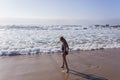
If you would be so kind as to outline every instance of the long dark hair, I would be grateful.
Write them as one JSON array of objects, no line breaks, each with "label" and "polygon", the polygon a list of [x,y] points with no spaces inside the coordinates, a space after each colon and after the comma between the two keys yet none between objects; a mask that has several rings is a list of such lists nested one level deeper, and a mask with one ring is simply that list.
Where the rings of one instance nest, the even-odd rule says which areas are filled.
[{"label": "long dark hair", "polygon": [[64,37],[60,37],[60,41],[61,41],[67,46],[68,50],[69,48],[68,44],[65,38]]}]

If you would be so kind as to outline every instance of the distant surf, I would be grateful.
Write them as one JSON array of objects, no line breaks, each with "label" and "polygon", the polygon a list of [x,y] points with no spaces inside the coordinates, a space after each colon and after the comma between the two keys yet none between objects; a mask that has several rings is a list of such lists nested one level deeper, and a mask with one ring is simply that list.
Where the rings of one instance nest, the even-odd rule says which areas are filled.
[{"label": "distant surf", "polygon": [[90,26],[72,25],[45,25],[33,26],[15,25],[8,25],[6,26],[0,26],[0,54],[1,56],[14,55],[29,54],[33,54],[48,53],[61,52],[61,44],[59,40],[60,35],[61,36],[64,36],[68,42],[68,43],[70,47],[70,51],[71,51],[89,50],[99,49],[110,48],[120,48],[120,28],[106,27],[99,26],[99,27],[94,26]]}]

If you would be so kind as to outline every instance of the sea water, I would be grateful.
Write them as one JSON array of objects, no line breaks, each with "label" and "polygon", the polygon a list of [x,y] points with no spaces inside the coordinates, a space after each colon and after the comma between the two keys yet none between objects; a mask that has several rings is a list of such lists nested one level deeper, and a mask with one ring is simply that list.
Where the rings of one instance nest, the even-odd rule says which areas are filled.
[{"label": "sea water", "polygon": [[113,48],[120,48],[120,28],[102,27],[103,26],[98,27],[92,26],[71,25],[43,25],[33,26],[15,25],[10,25],[12,26],[6,25],[8,26],[0,26],[0,55],[8,55],[25,54],[32,54],[49,53],[60,52],[61,50],[61,44],[59,39],[62,35],[66,39],[69,45],[70,49],[70,51],[75,50],[79,51],[82,50],[91,50],[96,49]]}]

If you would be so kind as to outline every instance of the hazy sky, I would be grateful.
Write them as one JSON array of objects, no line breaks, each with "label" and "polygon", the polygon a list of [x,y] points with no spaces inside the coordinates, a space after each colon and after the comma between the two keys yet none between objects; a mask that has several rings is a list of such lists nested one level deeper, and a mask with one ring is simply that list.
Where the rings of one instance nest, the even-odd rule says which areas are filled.
[{"label": "hazy sky", "polygon": [[120,21],[120,0],[0,0],[0,24],[72,24],[97,23],[109,23],[118,24]]}]

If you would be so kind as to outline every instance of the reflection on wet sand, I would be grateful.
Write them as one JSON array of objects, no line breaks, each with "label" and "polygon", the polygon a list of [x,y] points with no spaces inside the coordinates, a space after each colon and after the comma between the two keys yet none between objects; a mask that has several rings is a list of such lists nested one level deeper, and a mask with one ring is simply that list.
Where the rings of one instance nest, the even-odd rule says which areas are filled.
[{"label": "reflection on wet sand", "polygon": [[62,76],[63,80],[69,80],[69,73],[66,73],[66,70],[62,69]]}]

